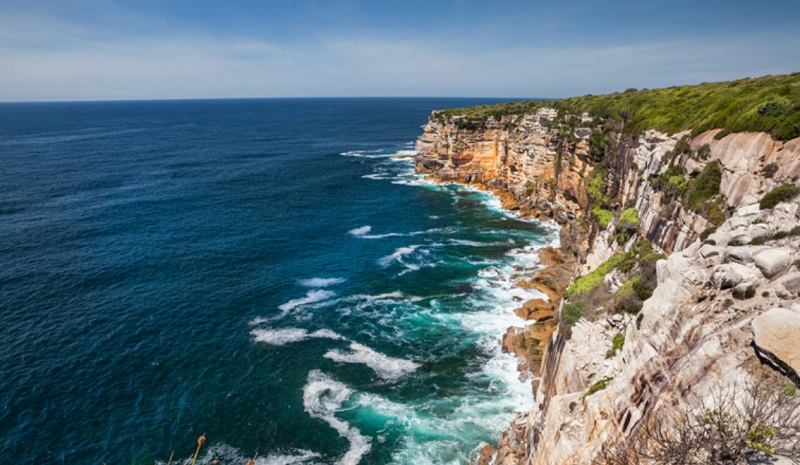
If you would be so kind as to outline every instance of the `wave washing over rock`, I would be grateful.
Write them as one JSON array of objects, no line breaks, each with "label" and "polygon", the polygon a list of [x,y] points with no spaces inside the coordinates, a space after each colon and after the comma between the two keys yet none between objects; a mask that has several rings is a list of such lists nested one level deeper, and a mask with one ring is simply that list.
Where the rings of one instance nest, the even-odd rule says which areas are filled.
[{"label": "wave washing over rock", "polygon": [[[648,441],[647,432],[659,418],[671,418],[734,386],[747,386],[777,371],[784,381],[798,383],[799,364],[789,341],[800,341],[800,206],[796,194],[773,207],[759,207],[759,200],[782,185],[796,186],[800,170],[800,138],[780,143],[764,133],[724,133],[714,130],[692,135],[687,131],[670,135],[650,129],[633,138],[623,132],[624,124],[551,108],[545,102],[527,113],[483,116],[434,112],[417,143],[416,170],[438,181],[466,183],[495,193],[505,208],[529,218],[554,219],[561,224],[560,247],[541,256],[546,268],[525,275],[525,284],[549,297],[527,299],[517,313],[530,321],[508,329],[502,348],[521,357],[519,369],[533,377],[537,407],[516,417],[495,447],[485,447],[479,464],[580,464],[611,463]],[[800,432],[786,428],[774,441],[780,460],[796,457],[787,447],[798,440]],[[594,144],[602,135],[603,149]]]}]

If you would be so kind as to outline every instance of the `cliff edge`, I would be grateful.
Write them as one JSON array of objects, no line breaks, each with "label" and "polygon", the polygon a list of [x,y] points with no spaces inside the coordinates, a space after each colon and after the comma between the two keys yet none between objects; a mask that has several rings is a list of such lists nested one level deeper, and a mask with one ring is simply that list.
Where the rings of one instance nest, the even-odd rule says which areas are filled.
[{"label": "cliff edge", "polygon": [[[548,298],[527,302],[516,312],[531,323],[523,328],[510,328],[502,342],[504,350],[519,355],[522,375],[534,377],[535,409],[519,418],[505,431],[497,447],[486,447],[477,463],[518,464],[660,463],[652,448],[653,432],[666,425],[664,418],[683,418],[663,429],[673,434],[676,424],[689,425],[692,413],[732,390],[742,392],[768,378],[788,386],[800,384],[800,202],[800,137],[800,93],[800,74],[770,79],[679,88],[682,106],[694,97],[699,108],[674,117],[706,119],[675,124],[670,113],[659,120],[651,119],[649,97],[662,95],[659,90],[549,102],[523,102],[508,105],[433,112],[417,142],[416,169],[439,180],[471,184],[498,193],[506,207],[530,218],[553,219],[562,225],[561,248],[541,251],[542,269],[517,284],[541,289]],[[748,442],[747,456],[800,457],[800,431],[785,425],[766,440]],[[748,101],[757,117],[720,112],[710,98],[753,84],[762,100]]]}]

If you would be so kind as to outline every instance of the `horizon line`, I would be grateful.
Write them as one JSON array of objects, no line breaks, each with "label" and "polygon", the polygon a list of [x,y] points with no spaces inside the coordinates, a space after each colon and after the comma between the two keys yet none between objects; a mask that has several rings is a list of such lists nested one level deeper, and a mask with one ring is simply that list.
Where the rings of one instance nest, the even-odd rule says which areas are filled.
[{"label": "horizon line", "polygon": [[219,97],[161,98],[103,99],[71,100],[12,100],[0,101],[0,105],[15,104],[40,104],[63,103],[117,103],[150,102],[177,102],[200,101],[222,101],[245,100],[300,100],[325,99],[332,100],[383,99],[476,99],[515,101],[544,101],[557,100],[570,97],[501,97],[479,96],[284,96],[280,97]]}]

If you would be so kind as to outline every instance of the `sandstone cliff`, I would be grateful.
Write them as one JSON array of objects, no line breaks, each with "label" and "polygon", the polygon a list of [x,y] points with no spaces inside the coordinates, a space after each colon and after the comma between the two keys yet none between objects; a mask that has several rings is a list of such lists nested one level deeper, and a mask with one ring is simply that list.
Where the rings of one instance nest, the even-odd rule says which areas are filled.
[{"label": "sandstone cliff", "polygon": [[[497,449],[486,447],[480,463],[511,464],[576,464],[603,463],[602,455],[610,446],[635,440],[650,420],[698,403],[722,385],[740,383],[753,377],[762,361],[797,383],[800,366],[800,205],[794,200],[760,210],[758,201],[778,186],[796,184],[800,173],[800,139],[781,142],[764,133],[732,133],[721,137],[715,129],[693,136],[687,131],[670,135],[653,130],[636,135],[625,134],[623,122],[566,113],[543,105],[528,113],[503,115],[479,119],[433,113],[417,143],[416,169],[439,180],[473,184],[499,193],[506,206],[532,218],[551,218],[562,224],[561,250],[546,249],[542,254],[543,269],[518,284],[540,288],[549,298],[528,302],[517,312],[534,323],[524,328],[511,328],[503,341],[504,349],[523,357],[520,370],[535,378],[536,408],[518,419],[504,433]],[[593,272],[596,278],[585,291],[571,282],[575,277]],[[562,308],[564,302],[582,311],[577,316]]]}]

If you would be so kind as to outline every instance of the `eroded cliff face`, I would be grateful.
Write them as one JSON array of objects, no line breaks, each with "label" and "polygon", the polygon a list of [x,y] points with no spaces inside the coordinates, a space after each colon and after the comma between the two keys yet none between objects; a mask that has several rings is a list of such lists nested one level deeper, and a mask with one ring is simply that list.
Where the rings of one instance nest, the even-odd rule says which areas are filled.
[{"label": "eroded cliff face", "polygon": [[[778,307],[800,318],[800,270],[793,264],[800,259],[800,236],[788,233],[800,226],[800,205],[795,201],[762,212],[757,203],[765,194],[783,183],[796,183],[800,173],[800,139],[779,143],[764,133],[735,133],[716,140],[717,130],[690,137],[688,132],[669,135],[650,130],[635,138],[623,135],[622,124],[596,123],[590,116],[560,115],[555,109],[543,108],[532,114],[490,118],[478,124],[468,119],[431,117],[417,143],[417,169],[438,179],[477,185],[500,193],[506,206],[532,218],[554,219],[563,225],[560,250],[543,252],[543,269],[518,284],[540,288],[548,298],[526,303],[517,313],[533,323],[523,328],[511,328],[503,341],[504,349],[523,357],[520,369],[535,379],[536,408],[518,419],[504,432],[497,449],[486,447],[479,463],[512,464],[577,464],[602,463],[599,458],[610,446],[635,439],[648,420],[702,400],[724,383],[740,383],[751,375],[759,357],[790,377],[797,376],[800,360],[790,363],[774,353],[775,348],[753,347],[753,320],[764,314],[755,326],[767,342],[775,327],[786,328],[793,316],[767,310]],[[596,311],[594,317],[567,326],[559,310],[565,289],[576,276],[593,270],[617,252],[630,250],[641,236],[651,241],[655,249],[668,255],[656,264],[657,286],[637,315]],[[631,237],[617,234],[617,219],[604,230],[592,219],[591,202],[599,185],[617,212],[633,207],[639,215],[638,233]],[[703,179],[707,173],[718,174],[719,193],[691,206],[691,196],[670,195],[670,182],[679,185],[682,180]],[[603,154],[592,149],[589,138],[602,129],[610,143]],[[620,288],[622,278],[616,270],[605,277],[603,285],[612,292]],[[625,335],[623,348],[607,358],[614,336]],[[587,396],[588,389],[603,379],[603,390]],[[591,182],[602,173],[605,182]],[[744,245],[755,239],[760,245]]]}]

